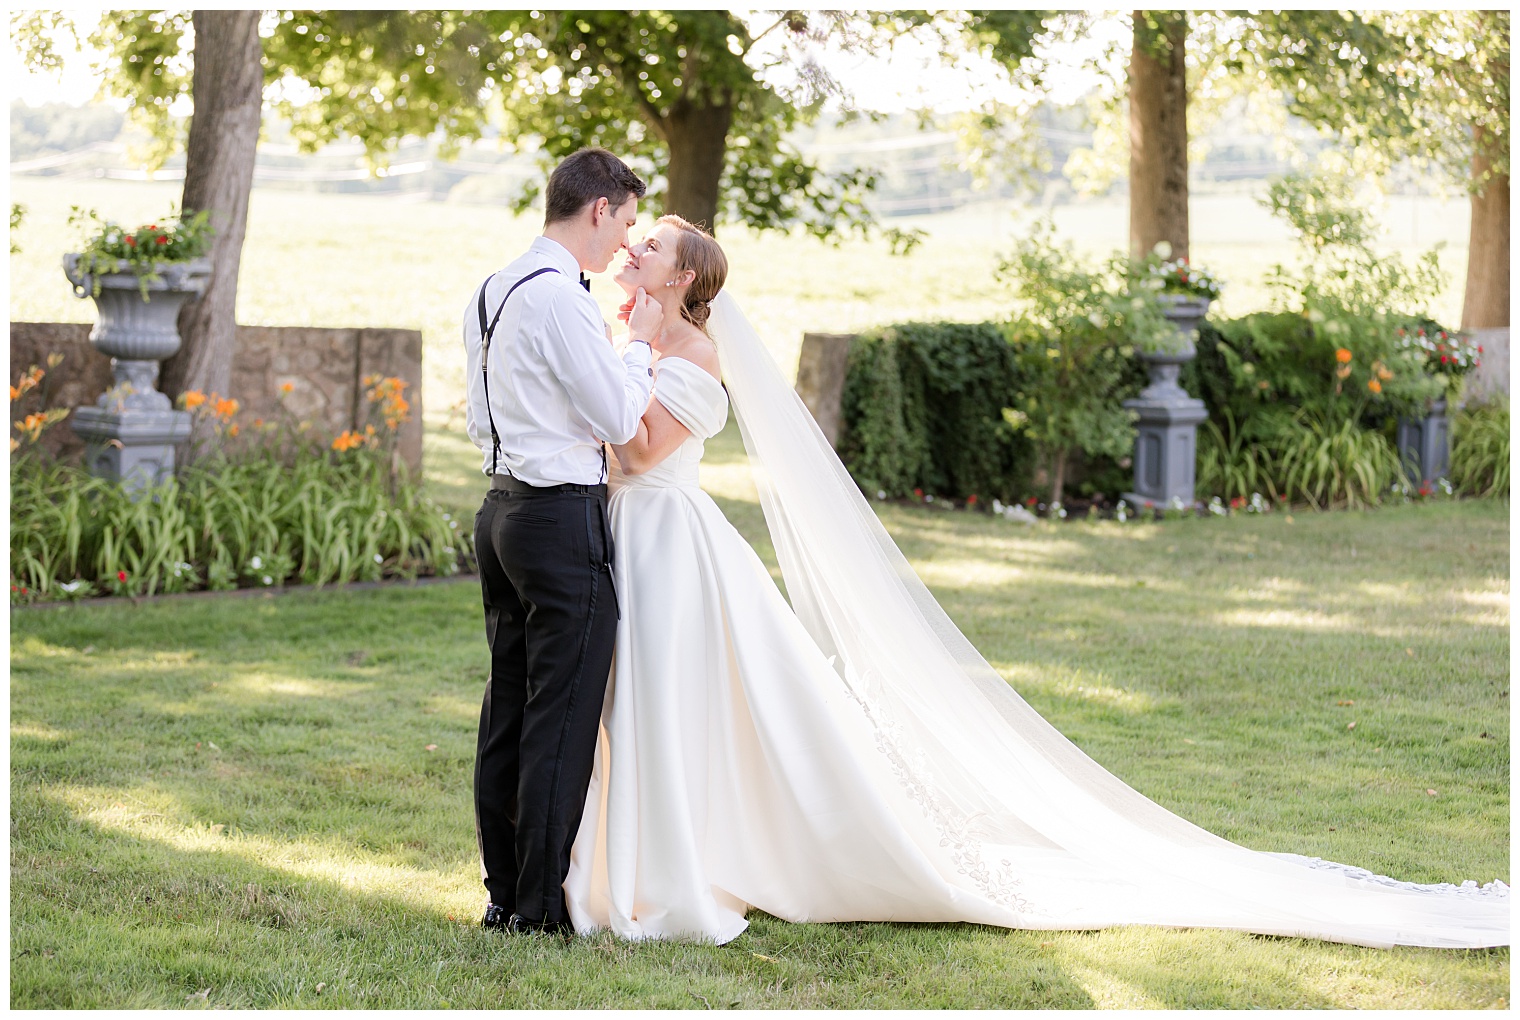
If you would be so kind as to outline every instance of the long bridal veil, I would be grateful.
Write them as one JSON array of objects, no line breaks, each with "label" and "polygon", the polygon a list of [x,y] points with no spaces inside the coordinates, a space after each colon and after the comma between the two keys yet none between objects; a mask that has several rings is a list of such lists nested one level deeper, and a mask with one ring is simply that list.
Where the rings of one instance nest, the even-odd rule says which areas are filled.
[{"label": "long bridal veil", "polygon": [[1030,707],[961,634],[902,556],[733,298],[724,291],[713,301],[710,325],[792,607],[872,724],[878,747],[910,800],[930,819],[964,889],[1003,907],[1018,928],[1076,929],[1125,924],[1214,927],[1380,946],[1482,947],[1508,944],[1509,898],[1506,884],[1414,885],[1316,859],[1248,850],[1201,829],[1141,795],[1092,760]]}]

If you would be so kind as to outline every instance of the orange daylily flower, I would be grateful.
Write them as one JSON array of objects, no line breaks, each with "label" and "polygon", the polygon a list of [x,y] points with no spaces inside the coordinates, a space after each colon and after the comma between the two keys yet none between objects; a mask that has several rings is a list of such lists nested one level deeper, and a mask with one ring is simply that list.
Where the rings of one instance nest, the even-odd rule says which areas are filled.
[{"label": "orange daylily flower", "polygon": [[280,391],[285,394],[288,394],[292,392],[294,388],[294,384],[288,381],[280,385]]},{"label": "orange daylily flower", "polygon": [[184,392],[181,396],[181,400],[186,410],[194,410],[204,404],[207,400],[206,395],[198,391],[191,390]]},{"label": "orange daylily flower", "polygon": [[1367,384],[1370,391],[1374,393],[1381,393],[1382,389],[1380,381],[1376,379],[1370,379]]},{"label": "orange daylily flower", "polygon": [[333,449],[339,452],[345,452],[365,443],[365,437],[352,431],[344,431],[331,444]]},{"label": "orange daylily flower", "polygon": [[1352,361],[1353,355],[1349,349],[1343,348],[1338,348],[1335,355],[1338,362],[1342,364],[1346,364]]},{"label": "orange daylily flower", "polygon": [[217,399],[215,403],[215,413],[220,417],[228,419],[232,417],[238,412],[240,405],[238,401],[234,399]]}]

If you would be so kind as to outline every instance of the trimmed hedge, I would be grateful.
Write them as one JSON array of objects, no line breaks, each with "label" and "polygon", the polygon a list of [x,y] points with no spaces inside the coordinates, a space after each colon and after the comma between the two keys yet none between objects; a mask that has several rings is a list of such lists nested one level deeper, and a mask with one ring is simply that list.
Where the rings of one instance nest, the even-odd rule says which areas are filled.
[{"label": "trimmed hedge", "polygon": [[908,496],[916,489],[950,498],[1011,499],[1026,489],[1034,461],[1029,441],[1015,430],[1005,414],[1017,389],[1017,366],[1013,351],[1001,329],[990,323],[940,323],[904,323],[863,333],[851,346],[842,404],[843,429],[839,446],[842,459],[868,496],[880,492],[893,499]]}]

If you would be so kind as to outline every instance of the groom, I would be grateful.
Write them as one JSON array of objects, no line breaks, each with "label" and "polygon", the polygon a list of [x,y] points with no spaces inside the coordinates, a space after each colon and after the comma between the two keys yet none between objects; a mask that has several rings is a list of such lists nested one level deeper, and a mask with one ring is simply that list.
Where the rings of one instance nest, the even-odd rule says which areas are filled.
[{"label": "groom", "polygon": [[486,280],[466,310],[463,333],[468,364],[466,430],[481,452],[491,487],[476,518],[475,537],[491,666],[482,707],[474,782],[477,835],[489,899],[481,925],[511,931],[573,932],[561,887],[586,798],[618,618],[606,500],[607,465],[602,439],[618,445],[634,437],[651,393],[651,346],[662,322],[660,305],[639,290],[629,317],[630,342],[620,359],[583,273],[602,273],[626,242],[646,185],[629,167],[605,149],[587,148],[570,155],[553,170],[546,189],[545,228],[526,253]]}]

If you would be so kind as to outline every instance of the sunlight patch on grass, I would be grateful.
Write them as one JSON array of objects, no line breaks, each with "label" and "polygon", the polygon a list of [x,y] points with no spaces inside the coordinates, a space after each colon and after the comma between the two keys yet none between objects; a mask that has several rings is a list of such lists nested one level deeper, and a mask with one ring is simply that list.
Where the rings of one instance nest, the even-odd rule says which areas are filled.
[{"label": "sunlight patch on grass", "polygon": [[391,863],[361,849],[333,841],[283,840],[228,827],[225,823],[193,818],[178,798],[158,789],[58,786],[48,793],[66,805],[80,821],[139,839],[152,841],[176,851],[222,854],[297,877],[328,882],[343,889],[400,902],[417,911],[440,915],[467,913],[479,907],[478,867],[470,860],[443,862],[452,868],[443,872]]},{"label": "sunlight patch on grass", "polygon": [[1303,582],[1293,579],[1273,576],[1260,579],[1257,586],[1246,590],[1245,597],[1252,600],[1267,601],[1282,601],[1288,599],[1300,599],[1309,594],[1310,589]]},{"label": "sunlight patch on grass", "polygon": [[1009,663],[993,663],[998,672],[1019,691],[1034,689],[1064,698],[1084,701],[1112,708],[1125,713],[1136,715],[1153,711],[1158,707],[1158,700],[1148,693],[1114,685],[1108,678],[1080,669],[1053,669],[1049,664]]},{"label": "sunlight patch on grass", "polygon": [[1073,965],[1068,968],[1068,973],[1093,1000],[1093,1007],[1099,1009],[1166,1009],[1167,1004],[1134,985],[1120,979],[1116,976],[1091,967]]},{"label": "sunlight patch on grass", "polygon": [[47,726],[38,724],[18,723],[13,720],[11,726],[11,732],[13,739],[19,737],[48,742],[57,742],[69,739],[70,734],[64,731]]},{"label": "sunlight patch on grass", "polygon": [[1510,603],[1509,594],[1505,591],[1476,591],[1463,590],[1452,593],[1453,597],[1465,605],[1481,611],[1462,615],[1468,623],[1476,625],[1507,628],[1510,622]]},{"label": "sunlight patch on grass", "polygon": [[[471,700],[464,698],[434,694],[425,699],[422,710],[423,714],[440,714],[470,722],[477,722],[481,714],[481,705],[479,700]],[[487,667],[483,663],[481,680],[483,691]]]},{"label": "sunlight patch on grass", "polygon": [[374,683],[328,680],[317,680],[286,675],[272,675],[261,672],[252,672],[239,675],[223,684],[226,691],[258,695],[277,694],[301,697],[342,698],[373,688]]},{"label": "sunlight patch on grass", "polygon": [[1391,639],[1407,636],[1407,629],[1398,627],[1382,627],[1369,624],[1366,619],[1326,613],[1313,609],[1274,608],[1269,610],[1240,609],[1213,614],[1210,625],[1247,628],[1292,629],[1320,633],[1355,633]]}]

